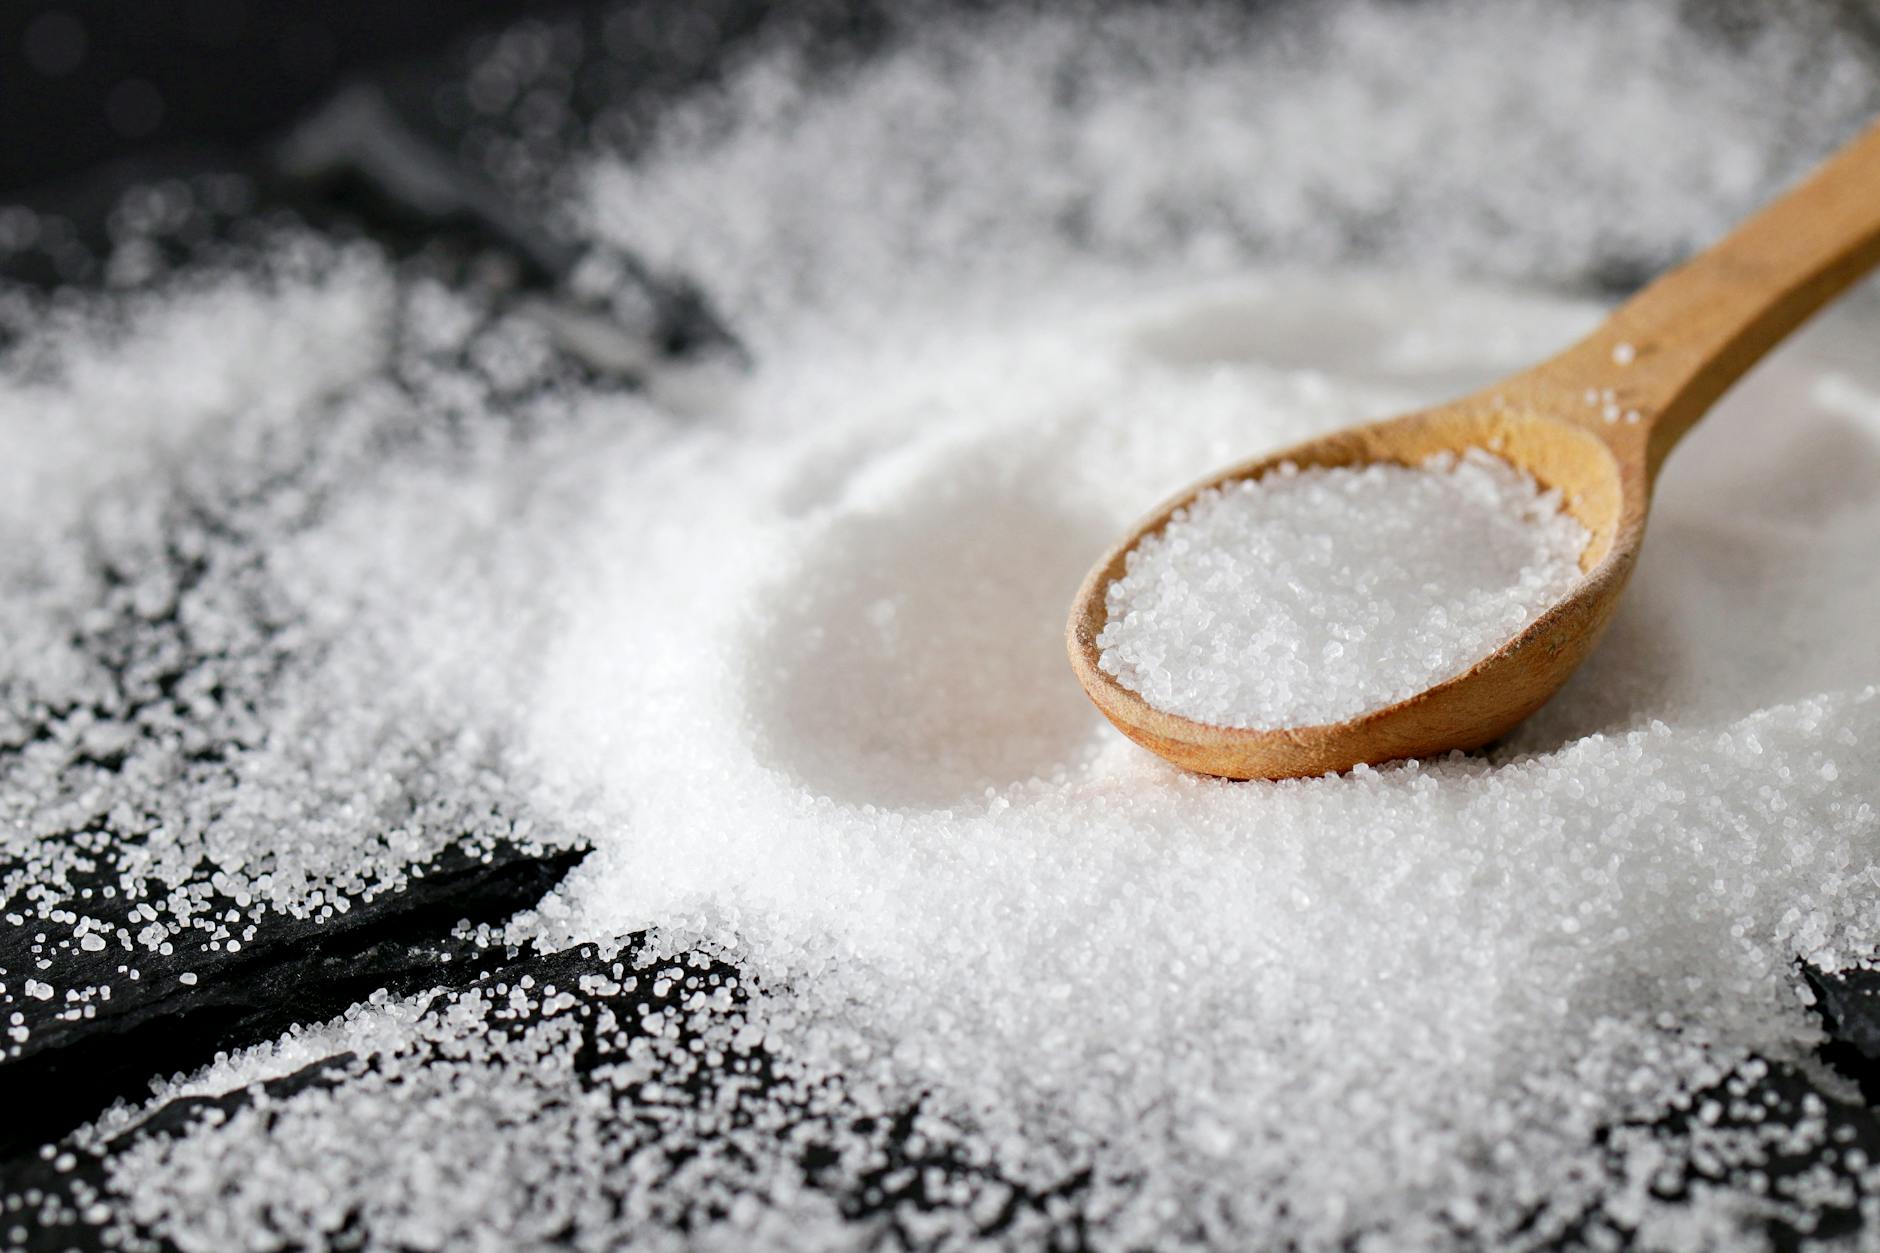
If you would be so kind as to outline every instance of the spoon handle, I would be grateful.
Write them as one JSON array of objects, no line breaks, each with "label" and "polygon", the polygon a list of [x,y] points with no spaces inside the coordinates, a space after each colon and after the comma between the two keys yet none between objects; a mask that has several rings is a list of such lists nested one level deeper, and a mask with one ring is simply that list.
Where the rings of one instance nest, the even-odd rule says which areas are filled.
[{"label": "spoon handle", "polygon": [[1880,123],[1875,123],[1813,171],[1803,182],[1738,226],[1718,243],[1652,282],[1612,314],[1596,332],[1533,372],[1554,405],[1563,406],[1618,447],[1644,441],[1645,466],[1653,477],[1674,444],[1736,380],[1801,323],[1880,263]]}]

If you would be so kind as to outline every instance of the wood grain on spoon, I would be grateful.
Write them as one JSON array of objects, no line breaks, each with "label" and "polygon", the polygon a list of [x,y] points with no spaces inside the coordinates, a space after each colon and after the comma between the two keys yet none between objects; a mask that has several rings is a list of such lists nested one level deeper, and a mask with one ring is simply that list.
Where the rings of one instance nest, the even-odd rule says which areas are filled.
[{"label": "wood grain on spoon", "polygon": [[[1880,125],[1876,123],[1802,182],[1709,249],[1648,285],[1584,339],[1548,362],[1449,404],[1346,430],[1228,468],[1188,488],[1159,507],[1093,568],[1073,604],[1067,639],[1072,667],[1096,706],[1126,735],[1170,761],[1198,772],[1240,779],[1315,775],[1369,763],[1478,747],[1501,736],[1543,704],[1585,658],[1609,621],[1638,555],[1655,477],[1672,447],[1739,377],[1812,314],[1880,262]],[[1473,668],[1405,700],[1339,723],[1265,730],[1212,726],[1154,708],[1099,667],[1096,640],[1107,619],[1106,591],[1124,572],[1128,552],[1204,489],[1261,475],[1282,463],[1332,468],[1385,460],[1414,466],[1436,452],[1486,448],[1562,492],[1566,508],[1590,533],[1580,561],[1586,576],[1570,595]],[[1609,421],[1607,392],[1621,418]]]}]

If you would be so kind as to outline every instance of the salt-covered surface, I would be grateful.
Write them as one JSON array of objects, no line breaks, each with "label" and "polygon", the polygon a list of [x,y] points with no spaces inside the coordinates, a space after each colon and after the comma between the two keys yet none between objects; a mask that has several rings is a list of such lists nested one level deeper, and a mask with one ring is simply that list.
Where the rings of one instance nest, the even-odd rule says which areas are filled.
[{"label": "salt-covered surface", "polygon": [[[7,909],[23,965],[0,974],[0,1011],[31,1040],[50,1006],[80,1019],[164,943],[219,962],[261,914],[328,922],[444,849],[596,847],[574,878],[501,931],[463,929],[493,965],[454,990],[384,997],[183,1078],[47,1151],[30,1187],[0,1187],[8,1243],[68,1221],[126,1244],[689,1247],[1081,1242],[1110,1247],[1539,1244],[1605,1232],[1665,1247],[1755,1246],[1768,1216],[1862,1215],[1880,1194],[1857,1105],[1794,1091],[1821,1035],[1796,967],[1861,963],[1876,952],[1876,576],[1880,419],[1872,306],[1842,312],[1751,379],[1671,462],[1626,607],[1580,677],[1497,753],[1283,784],[1233,785],[1181,775],[1118,739],[1087,706],[1060,654],[1063,611],[1087,564],[1150,503],[1215,466],[1487,380],[1565,342],[1598,317],[1593,305],[1436,280],[1272,274],[1261,258],[1341,264],[1370,256],[1545,280],[1691,248],[1852,126],[1871,93],[1848,46],[1803,32],[1703,41],[1656,5],[1584,15],[1534,5],[1352,7],[1281,30],[1148,16],[1084,25],[1023,16],[910,44],[812,90],[771,59],[676,116],[635,166],[591,170],[589,225],[698,276],[759,359],[745,378],[668,377],[626,394],[565,371],[530,328],[366,255],[317,247],[278,276],[222,275],[151,297],[148,317],[43,326],[8,363],[9,435],[32,450],[38,506],[0,513],[6,529]],[[188,369],[120,375],[117,361],[168,361],[166,301],[208,301]],[[63,404],[101,434],[33,423]],[[311,315],[329,351],[292,352]],[[1552,73],[1499,49],[1547,46]]]},{"label": "salt-covered surface", "polygon": [[1155,707],[1209,724],[1249,728],[1295,727],[1342,721],[1406,698],[1467,670],[1565,597],[1578,581],[1587,532],[1525,473],[1483,450],[1470,449],[1460,458],[1445,453],[1415,468],[1381,463],[1355,468],[1299,468],[1287,462],[1264,477],[1206,490],[1127,554],[1125,574],[1106,589],[1107,622],[1097,638],[1100,667]]},{"label": "salt-covered surface", "polygon": [[[1798,1059],[1816,1036],[1793,971],[1797,958],[1834,965],[1871,949],[1876,814],[1863,795],[1880,708],[1856,616],[1873,606],[1874,580],[1851,557],[1836,575],[1789,555],[1782,524],[1758,527],[1774,563],[1838,589],[1811,600],[1814,647],[1778,655],[1759,638],[1757,600],[1666,602],[1699,552],[1655,546],[1636,613],[1667,614],[1711,704],[1614,700],[1659,678],[1662,638],[1609,651],[1602,681],[1577,683],[1523,743],[1492,760],[1466,758],[1293,784],[1240,786],[1186,777],[1121,741],[1089,712],[1059,656],[1058,618],[1091,555],[1157,495],[1230,456],[1256,426],[1272,444],[1423,398],[1414,384],[1351,386],[1249,360],[1171,366],[1140,332],[1196,306],[1252,325],[1286,317],[1288,289],[1253,282],[1080,323],[1063,313],[949,341],[946,372],[917,376],[899,338],[863,370],[900,413],[868,406],[833,484],[828,443],[717,449],[709,468],[615,490],[586,550],[569,553],[584,603],[551,661],[535,728],[537,752],[576,787],[584,828],[612,833],[540,919],[552,937],[661,924],[725,949],[781,997],[772,1038],[831,1075],[971,1114],[948,1132],[1035,1188],[1092,1171],[1090,1198],[1121,1243],[1251,1233],[1332,1242],[1374,1222],[1406,1242],[1434,1235],[1454,1207],[1487,1233],[1506,1237],[1536,1203],[1592,1168],[1597,1127],[1660,1107],[1756,1050]],[[1436,303],[1550,341],[1592,311],[1449,291]],[[1763,405],[1726,410],[1710,459],[1764,473]],[[1663,502],[1674,529],[1745,521],[1741,496],[1679,495],[1674,474]],[[696,521],[628,553],[615,537],[648,531],[686,500]],[[1873,501],[1848,498],[1841,522],[1871,526]],[[1782,675],[1836,674],[1775,699]],[[1359,285],[1352,303],[1390,305],[1387,289]],[[1721,685],[1769,694],[1745,704],[1719,698]],[[1729,560],[1769,569],[1741,539]],[[1806,385],[1777,401],[1791,411],[1810,404]],[[1841,377],[1789,358],[1802,377]]]}]

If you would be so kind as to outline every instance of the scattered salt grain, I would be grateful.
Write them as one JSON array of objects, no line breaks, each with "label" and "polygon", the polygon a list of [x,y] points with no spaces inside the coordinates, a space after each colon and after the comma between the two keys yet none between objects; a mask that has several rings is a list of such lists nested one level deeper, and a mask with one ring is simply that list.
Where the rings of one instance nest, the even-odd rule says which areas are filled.
[{"label": "scattered salt grain", "polygon": [[1529,625],[1575,586],[1587,533],[1530,475],[1477,448],[1460,458],[1444,453],[1415,468],[1390,464],[1300,470],[1288,464],[1265,476],[1208,490],[1128,554],[1125,574],[1107,590],[1108,621],[1097,638],[1101,668],[1157,708],[1218,726],[1283,728],[1341,721],[1406,698],[1461,673]]},{"label": "scattered salt grain", "polygon": [[[99,1195],[126,1247],[312,1246],[357,1215],[365,1244],[404,1247],[1449,1247],[1645,1232],[1644,1243],[1709,1248],[1746,1231],[1776,1186],[1709,1176],[1682,1202],[1653,1189],[1675,1160],[1768,1162],[1780,1139],[1747,1132],[1752,1053],[1800,1061],[1820,1032],[1797,998],[1796,961],[1857,961],[1879,946],[1872,312],[1833,315],[1717,412],[1661,487],[1652,541],[1606,642],[1577,680],[1495,754],[1230,787],[1166,769],[1120,740],[1090,710],[1063,663],[1059,631],[1078,578],[1146,503],[1224,462],[1500,376],[1590,328],[1597,310],[1545,296],[1490,295],[1428,277],[1458,268],[1536,282],[1582,278],[1591,260],[1647,263],[1698,244],[1873,109],[1863,64],[1843,40],[1695,37],[1673,6],[1331,5],[1284,39],[1240,19],[1013,17],[892,48],[852,73],[805,77],[762,57],[588,180],[588,228],[698,278],[756,352],[707,422],[657,395],[514,377],[449,329],[462,302],[379,263],[154,298],[119,339],[53,327],[69,371],[22,370],[0,397],[5,743],[25,742],[45,711],[113,706],[110,671],[70,639],[94,612],[135,644],[128,681],[181,694],[152,706],[122,765],[75,760],[91,742],[77,713],[52,750],[0,755],[7,900],[37,933],[80,856],[65,833],[105,809],[144,823],[123,881],[153,885],[136,947],[189,953],[234,926],[198,907],[199,863],[259,910],[328,917],[347,898],[392,889],[411,860],[536,824],[598,845],[577,874],[498,939],[555,946],[652,928],[632,966],[582,971],[666,996],[635,1024],[513,983],[360,1007],[165,1087],[166,1096],[225,1095],[329,1057],[350,1057],[333,1080],[116,1156]],[[1295,265],[1397,259],[1421,282],[1221,277],[1282,256]],[[1715,1122],[1668,1145],[1631,1121],[1714,1100]],[[243,504],[228,526],[196,527],[171,497]],[[208,310],[166,340],[161,298]],[[895,1158],[882,1127],[909,1128],[918,1160]],[[1550,74],[1495,50],[1543,43]],[[103,1142],[146,1112],[115,1110],[92,1131]]]}]

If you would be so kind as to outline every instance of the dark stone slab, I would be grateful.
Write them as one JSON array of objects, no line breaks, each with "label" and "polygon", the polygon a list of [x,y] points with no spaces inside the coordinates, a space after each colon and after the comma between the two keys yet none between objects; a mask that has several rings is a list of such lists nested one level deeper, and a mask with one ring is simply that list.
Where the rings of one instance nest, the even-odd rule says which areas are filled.
[{"label": "dark stone slab", "polygon": [[[261,936],[237,953],[194,951],[169,957],[141,952],[134,959],[142,977],[132,983],[116,973],[122,952],[79,953],[97,968],[77,980],[113,986],[111,999],[89,1003],[90,1014],[73,1014],[64,1004],[48,1001],[27,1020],[30,1035],[17,1054],[0,1061],[1,1154],[15,1153],[53,1139],[120,1098],[137,1096],[152,1077],[197,1068],[222,1052],[266,1041],[296,1022],[321,1021],[381,988],[400,996],[474,977],[485,953],[456,933],[460,923],[495,923],[534,903],[585,855],[580,849],[533,856],[510,848],[484,859],[449,851],[421,869],[406,889],[367,901],[326,923],[276,916],[261,921]],[[28,932],[0,927],[0,970],[31,970]],[[193,986],[178,981],[184,970],[197,976]]]}]

